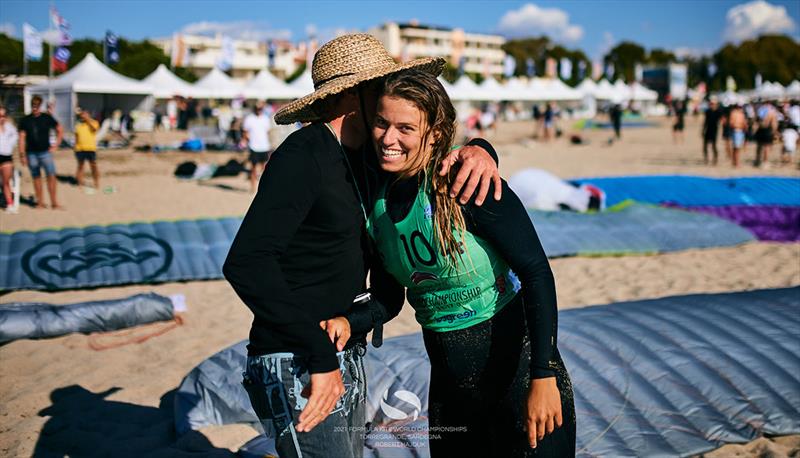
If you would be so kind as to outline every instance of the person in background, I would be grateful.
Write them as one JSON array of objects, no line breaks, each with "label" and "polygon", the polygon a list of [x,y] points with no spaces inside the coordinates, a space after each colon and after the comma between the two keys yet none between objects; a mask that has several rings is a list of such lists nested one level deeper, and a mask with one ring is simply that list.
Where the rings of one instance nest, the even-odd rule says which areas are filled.
[{"label": "person in background", "polygon": [[251,192],[255,192],[257,180],[265,168],[271,149],[269,138],[269,132],[272,127],[272,123],[270,118],[265,111],[265,103],[259,100],[254,108],[254,112],[245,117],[242,129],[243,131],[243,137],[242,142],[246,143],[249,150],[249,158],[251,165],[250,176]]},{"label": "person in background", "polygon": [[798,141],[798,127],[793,124],[792,122],[787,120],[788,121],[784,121],[784,126],[781,132],[782,144],[783,145],[781,160],[782,164],[790,164],[793,160],[797,149]]},{"label": "person in background", "polygon": [[83,186],[83,172],[85,163],[88,161],[92,175],[94,184],[94,189],[99,189],[99,173],[96,161],[96,156],[97,142],[96,135],[99,128],[99,123],[84,109],[76,108],[79,120],[75,126],[75,155],[77,163],[76,176],[76,180],[79,187]]},{"label": "person in background", "polygon": [[720,121],[722,128],[722,137],[724,144],[727,161],[732,159],[732,143],[731,139],[732,135],[732,130],[730,124],[730,117],[731,107],[727,106],[721,109],[721,116]]},{"label": "person in background", "polygon": [[676,144],[683,143],[684,139],[684,135],[683,133],[685,126],[686,105],[683,101],[679,100],[675,102],[675,107],[674,111],[676,120],[673,126],[673,143]]},{"label": "person in background", "polygon": [[[35,95],[31,102],[31,114],[23,117],[20,123],[19,150],[22,165],[28,167],[33,178],[36,207],[40,209],[47,208],[44,203],[41,170],[45,172],[52,209],[64,209],[58,203],[56,193],[56,171],[52,155],[63,139],[63,128],[50,114],[41,112],[42,97]],[[50,130],[56,130],[56,138],[54,143],[50,141]]]},{"label": "person in background", "polygon": [[547,102],[545,110],[543,116],[543,140],[546,142],[554,137],[555,117],[555,111],[553,102]]},{"label": "person in background", "polygon": [[746,134],[748,127],[747,119],[741,106],[736,105],[730,109],[729,122],[731,130],[732,156],[731,156],[733,168],[737,168],[739,165],[739,157],[746,144]]},{"label": "person in background", "polygon": [[768,156],[772,146],[778,125],[777,116],[777,112],[771,103],[765,101],[758,109],[756,115],[756,124],[755,139],[757,144],[755,166],[765,168],[769,166],[768,160]]},{"label": "person in background", "polygon": [[16,128],[7,116],[7,112],[4,107],[0,107],[0,180],[2,180],[2,189],[6,204],[5,208],[7,212],[15,213],[17,209],[14,205],[14,201],[12,197],[11,182],[13,174],[13,151],[18,139],[18,133]]},{"label": "person in background", "polygon": [[716,166],[718,162],[717,135],[720,119],[722,115],[721,109],[720,111],[716,97],[712,97],[709,101],[709,105],[706,111],[702,129],[703,147],[703,156],[704,164],[709,164],[708,151],[708,146],[711,145],[713,153],[712,165]]},{"label": "person in background", "polygon": [[621,139],[621,120],[623,111],[621,108],[620,104],[615,103],[610,110],[609,114],[613,127],[615,134],[616,139]]}]

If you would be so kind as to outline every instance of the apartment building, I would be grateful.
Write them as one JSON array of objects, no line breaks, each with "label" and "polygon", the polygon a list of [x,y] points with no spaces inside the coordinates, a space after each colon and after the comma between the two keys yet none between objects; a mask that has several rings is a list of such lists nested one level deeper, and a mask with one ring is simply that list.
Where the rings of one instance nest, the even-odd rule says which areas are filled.
[{"label": "apartment building", "polygon": [[503,75],[503,63],[506,53],[501,49],[506,40],[500,35],[469,33],[459,28],[454,29],[422,25],[416,22],[404,23],[388,22],[372,29],[368,32],[378,38],[384,45],[392,56],[401,61],[422,57],[444,57],[454,66],[458,67],[463,58],[464,72],[498,76]]},{"label": "apartment building", "polygon": [[[212,36],[179,34],[173,37],[151,40],[168,55],[172,55],[173,47],[177,46],[183,51],[179,57],[180,62],[179,66],[185,67],[191,70],[200,78],[212,70],[223,55],[224,38],[220,35]],[[269,54],[268,42],[249,40],[232,40],[234,52],[230,76],[237,80],[244,81],[252,77],[262,69],[268,68]],[[306,44],[296,45],[288,41],[276,40],[273,43],[273,61],[271,69],[276,76],[284,78],[292,74],[305,59]]]}]

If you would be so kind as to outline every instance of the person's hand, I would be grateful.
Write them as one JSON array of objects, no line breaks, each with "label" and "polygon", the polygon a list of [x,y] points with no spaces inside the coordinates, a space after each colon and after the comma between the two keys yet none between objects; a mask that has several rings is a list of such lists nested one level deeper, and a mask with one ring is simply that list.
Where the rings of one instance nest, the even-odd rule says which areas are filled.
[{"label": "person's hand", "polygon": [[475,192],[476,188],[480,185],[475,198],[475,204],[479,206],[484,202],[491,182],[494,182],[494,200],[500,200],[502,192],[501,180],[495,161],[483,148],[476,146],[463,146],[465,147],[451,151],[442,163],[439,171],[439,175],[445,176],[456,163],[460,163],[461,166],[450,188],[450,196],[454,197],[460,193],[459,203],[466,204]]},{"label": "person's hand", "polygon": [[344,317],[337,317],[324,321],[320,321],[321,328],[327,332],[332,342],[336,345],[337,351],[341,351],[343,350],[351,335],[351,330],[349,321]]},{"label": "person's hand", "polygon": [[22,167],[27,167],[28,165],[28,163],[27,158],[25,153],[22,153],[20,156],[20,160]]},{"label": "person's hand", "polygon": [[546,434],[552,433],[554,429],[561,426],[563,421],[561,405],[560,393],[557,386],[555,377],[547,377],[549,378],[536,379],[532,380],[527,402],[527,427],[529,443],[532,448],[537,448],[537,442],[542,440]]},{"label": "person's hand", "polygon": [[340,371],[338,368],[332,371],[323,373],[311,373],[309,384],[305,386],[300,395],[309,400],[300,415],[298,424],[296,428],[298,432],[309,432],[329,415],[335,406],[339,398],[345,391]]},{"label": "person's hand", "polygon": [[50,145],[48,149],[49,152],[51,153],[55,153],[56,151],[56,145]]}]

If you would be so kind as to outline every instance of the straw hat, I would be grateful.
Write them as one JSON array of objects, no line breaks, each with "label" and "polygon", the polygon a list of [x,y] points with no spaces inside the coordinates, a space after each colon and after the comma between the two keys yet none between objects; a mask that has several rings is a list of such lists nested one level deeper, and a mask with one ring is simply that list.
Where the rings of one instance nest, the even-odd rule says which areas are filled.
[{"label": "straw hat", "polygon": [[439,76],[445,62],[443,58],[422,58],[401,64],[396,63],[378,39],[368,34],[348,34],[330,41],[320,48],[315,55],[312,66],[312,75],[315,91],[286,105],[275,114],[275,121],[279,124],[289,124],[295,122],[310,122],[319,120],[319,116],[312,108],[313,104],[329,96],[340,93],[361,83],[407,69],[415,69]]}]

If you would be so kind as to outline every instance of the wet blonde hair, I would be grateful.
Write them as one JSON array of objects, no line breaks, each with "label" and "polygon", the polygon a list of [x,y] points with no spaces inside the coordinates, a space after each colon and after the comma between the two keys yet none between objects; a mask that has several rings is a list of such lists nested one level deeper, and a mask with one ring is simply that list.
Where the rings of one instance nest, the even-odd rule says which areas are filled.
[{"label": "wet blonde hair", "polygon": [[[410,158],[409,168],[398,174],[400,178],[410,178],[419,174],[426,191],[430,190],[434,209],[434,237],[439,249],[453,266],[457,266],[463,251],[463,235],[466,227],[462,211],[455,198],[449,196],[449,188],[455,174],[452,168],[446,176],[440,176],[437,171],[450,152],[454,140],[456,127],[456,112],[444,88],[435,76],[428,73],[412,70],[407,70],[388,76],[384,82],[382,96],[394,97],[411,102],[420,110],[422,117],[420,151]],[[454,232],[460,235],[458,240]],[[432,147],[428,147],[432,140]]]}]

